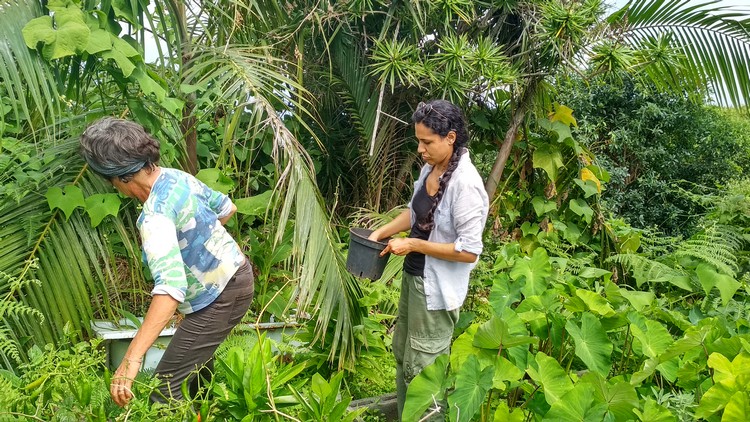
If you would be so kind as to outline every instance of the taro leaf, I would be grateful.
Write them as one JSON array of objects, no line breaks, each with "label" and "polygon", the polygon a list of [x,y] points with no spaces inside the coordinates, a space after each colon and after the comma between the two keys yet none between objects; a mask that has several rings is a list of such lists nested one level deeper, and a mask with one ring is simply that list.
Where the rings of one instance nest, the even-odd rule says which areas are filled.
[{"label": "taro leaf", "polygon": [[479,348],[498,350],[501,346],[505,349],[521,345],[532,343],[537,340],[533,337],[518,335],[511,335],[504,319],[498,316],[493,316],[490,320],[482,324],[478,329],[473,341],[472,345]]},{"label": "taro leaf", "polygon": [[610,370],[611,364],[611,355],[613,346],[609,339],[600,322],[592,313],[584,312],[581,318],[581,327],[578,326],[571,320],[566,323],[565,328],[573,338],[575,343],[575,354],[586,364],[589,369],[597,372],[603,376],[607,376]]},{"label": "taro leaf", "polygon": [[599,315],[607,317],[615,315],[615,312],[607,300],[598,293],[582,289],[576,289],[576,296],[583,300],[588,309]]},{"label": "taro leaf", "polygon": [[738,387],[735,380],[727,380],[713,385],[704,393],[696,410],[695,415],[696,418],[705,419],[717,412],[726,407],[736,392],[738,392]]},{"label": "taro leaf", "polygon": [[636,311],[640,312],[654,301],[655,297],[654,293],[651,292],[633,291],[621,288],[619,288],[619,293],[626,299],[627,299]]},{"label": "taro leaf", "polygon": [[[718,353],[712,353],[708,360],[708,366],[713,369],[713,378],[716,383],[708,389],[702,397],[695,414],[696,418],[706,418],[728,406],[731,401],[735,400],[731,413],[739,412],[739,414],[745,411],[747,399],[735,398],[737,392],[747,393],[750,375],[750,354],[742,352],[731,362],[724,356]],[[747,420],[745,419],[728,419],[724,418],[721,420]]]},{"label": "taro leaf", "polygon": [[523,278],[526,283],[522,289],[523,294],[527,297],[541,294],[546,289],[547,285],[546,278],[552,275],[552,268],[546,251],[542,248],[537,248],[533,253],[531,258],[518,259],[511,270],[510,275],[512,279],[517,281]]},{"label": "taro leaf", "polygon": [[563,396],[561,400],[555,402],[551,407],[544,417],[543,421],[566,421],[599,422],[603,421],[607,410],[607,404],[597,400],[593,386],[585,383],[577,383],[573,389]]},{"label": "taro leaf", "polygon": [[456,339],[451,346],[450,362],[451,368],[460,368],[470,355],[475,355],[479,360],[483,367],[494,365],[497,355],[497,351],[486,349],[477,348],[472,344],[478,328],[480,324],[476,323],[471,325],[460,335]]},{"label": "taro leaf", "polygon": [[249,197],[233,200],[237,208],[237,212],[244,215],[257,216],[262,216],[269,207],[272,194],[272,190],[268,190],[260,194]]},{"label": "taro leaf", "polygon": [[577,198],[569,201],[569,207],[572,212],[579,216],[583,218],[586,223],[590,223],[592,219],[594,211],[583,199]]},{"label": "taro leaf", "polygon": [[531,202],[534,209],[537,215],[537,216],[541,216],[551,211],[555,211],[557,208],[556,202],[547,200],[541,196],[535,196]]},{"label": "taro leaf", "polygon": [[499,404],[494,414],[493,422],[524,422],[526,419],[522,409],[515,407],[512,412],[511,412],[506,402],[502,400]]},{"label": "taro leaf", "polygon": [[501,314],[504,310],[512,304],[519,301],[521,298],[520,289],[521,291],[521,283],[510,283],[506,272],[502,272],[501,275],[496,277],[493,283],[492,289],[490,293],[489,302],[496,314]]},{"label": "taro leaf", "polygon": [[495,365],[494,366],[494,373],[492,385],[494,388],[502,391],[506,388],[505,381],[513,383],[519,381],[525,373],[522,371],[507,359],[501,356],[497,356]]},{"label": "taro leaf", "polygon": [[442,355],[437,357],[434,363],[424,368],[409,384],[406,394],[406,398],[402,415],[402,421],[418,421],[426,410],[434,404],[435,400],[439,401],[444,397],[447,386],[447,378],[446,374],[449,359],[449,355]]},{"label": "taro leaf", "polygon": [[715,285],[719,290],[721,295],[723,305],[726,306],[739,288],[742,285],[732,277],[728,275],[717,272],[712,265],[704,263],[700,263],[695,270],[699,280],[707,296]]},{"label": "taro leaf", "polygon": [[220,171],[219,169],[213,168],[208,168],[206,169],[202,169],[194,176],[204,183],[210,188],[226,194],[234,187],[234,182]]},{"label": "taro leaf", "polygon": [[456,376],[455,390],[448,398],[451,420],[462,422],[471,420],[481,406],[487,393],[492,387],[494,371],[494,367],[490,366],[483,369],[480,368],[479,362],[475,356],[469,356],[465,363],[458,369]]},{"label": "taro leaf", "polygon": [[731,398],[723,412],[722,421],[746,421],[750,420],[750,395],[745,391],[737,391]]},{"label": "taro leaf", "polygon": [[631,323],[630,328],[632,334],[637,341],[633,343],[639,346],[642,355],[652,358],[658,358],[671,346],[674,341],[668,330],[659,322],[647,319],[638,313],[632,312],[627,316]]},{"label": "taro leaf", "polygon": [[[674,342],[660,358],[665,361],[681,355],[698,347],[702,348],[714,329],[713,325],[705,324],[698,326],[693,326],[687,329],[684,334],[683,337]],[[715,324],[717,321],[711,321]]]},{"label": "taro leaf", "polygon": [[554,358],[548,356],[542,352],[538,352],[535,357],[535,361],[530,362],[527,368],[527,372],[532,379],[542,387],[546,402],[552,405],[568,392],[573,389],[573,384],[567,373]]},{"label": "taro leaf", "polygon": [[121,202],[117,194],[111,193],[106,194],[94,194],[85,199],[86,211],[90,218],[92,227],[97,227],[107,215],[117,216]]},{"label": "taro leaf", "polygon": [[639,421],[646,422],[677,422],[677,418],[666,408],[660,405],[654,400],[650,398],[646,398],[644,408],[642,412],[638,409],[633,410],[638,417]]},{"label": "taro leaf", "polygon": [[639,399],[634,387],[626,382],[622,381],[618,382],[613,385],[598,374],[594,372],[590,372],[584,379],[594,386],[597,399],[597,401],[603,402],[607,404],[608,413],[614,416],[614,420],[619,421],[632,420],[634,416],[633,409],[639,407]]},{"label": "taro leaf", "polygon": [[32,49],[36,49],[38,44],[42,43],[42,54],[45,59],[51,60],[73,55],[86,48],[90,34],[90,30],[85,21],[85,15],[78,6],[72,4],[68,7],[55,7],[54,18],[50,16],[44,16],[33,19],[24,26],[22,33],[27,46]]},{"label": "taro leaf", "polygon": [[557,146],[550,144],[544,144],[536,149],[533,153],[532,159],[534,168],[541,168],[545,170],[550,180],[554,182],[557,178],[558,168],[563,167],[564,165],[561,152]]},{"label": "taro leaf", "polygon": [[603,276],[607,276],[606,280],[612,273],[610,271],[598,268],[592,267],[585,267],[577,274],[579,277],[589,279],[597,279]]},{"label": "taro leaf", "polygon": [[58,208],[62,210],[65,215],[67,221],[75,208],[86,206],[82,191],[77,186],[71,185],[67,185],[62,189],[58,187],[53,187],[47,190],[46,197],[51,210],[52,209]]}]

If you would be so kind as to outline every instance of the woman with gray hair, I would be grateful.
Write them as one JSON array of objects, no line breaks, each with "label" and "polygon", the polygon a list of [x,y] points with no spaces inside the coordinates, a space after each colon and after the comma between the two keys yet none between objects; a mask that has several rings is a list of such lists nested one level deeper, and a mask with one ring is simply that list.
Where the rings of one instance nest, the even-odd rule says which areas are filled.
[{"label": "woman with gray hair", "polygon": [[154,401],[183,398],[180,386],[185,380],[194,392],[197,388],[200,376],[210,377],[214,351],[247,312],[254,292],[254,280],[251,265],[236,242],[223,226],[237,209],[228,196],[211,189],[191,175],[176,169],[159,166],[159,142],[135,122],[108,117],[91,124],[81,136],[81,153],[92,170],[110,181],[120,193],[144,203],[137,224],[142,241],[144,259],[154,279],[151,303],[143,322],[112,379],[110,392],[114,402],[123,407],[133,398],[132,386],[145,354],[176,311],[185,314],[154,373],[163,383],[150,397]]}]

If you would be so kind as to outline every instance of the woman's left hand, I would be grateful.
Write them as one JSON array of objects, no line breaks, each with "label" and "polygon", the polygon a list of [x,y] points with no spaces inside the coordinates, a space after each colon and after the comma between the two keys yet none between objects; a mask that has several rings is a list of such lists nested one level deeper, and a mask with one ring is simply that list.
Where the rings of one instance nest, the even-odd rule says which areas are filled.
[{"label": "woman's left hand", "polygon": [[414,246],[414,238],[395,238],[391,239],[385,249],[381,252],[380,256],[384,256],[385,254],[389,252],[399,256],[403,256],[415,251]]},{"label": "woman's left hand", "polygon": [[112,378],[112,381],[110,387],[110,393],[112,398],[117,405],[121,407],[126,406],[135,395],[132,391],[133,381],[139,370],[142,359],[134,359],[124,358]]}]

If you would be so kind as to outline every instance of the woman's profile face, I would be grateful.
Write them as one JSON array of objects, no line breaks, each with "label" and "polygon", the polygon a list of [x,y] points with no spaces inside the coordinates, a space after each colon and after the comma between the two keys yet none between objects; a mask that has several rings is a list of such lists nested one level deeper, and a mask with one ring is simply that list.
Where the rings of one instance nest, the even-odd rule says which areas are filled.
[{"label": "woman's profile face", "polygon": [[455,142],[455,132],[451,131],[444,138],[422,123],[415,123],[415,134],[418,141],[418,147],[417,151],[425,162],[433,166],[438,165],[442,166],[447,164],[453,152],[453,142]]}]

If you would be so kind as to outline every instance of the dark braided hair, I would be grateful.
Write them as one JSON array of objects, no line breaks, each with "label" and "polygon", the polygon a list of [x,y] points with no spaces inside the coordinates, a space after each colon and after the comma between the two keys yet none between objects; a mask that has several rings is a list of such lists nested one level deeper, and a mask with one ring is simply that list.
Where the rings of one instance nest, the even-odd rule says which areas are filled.
[{"label": "dark braided hair", "polygon": [[434,226],[434,213],[444,194],[446,188],[463,154],[467,151],[466,147],[469,141],[468,132],[464,115],[458,107],[450,102],[443,100],[432,100],[418,105],[411,118],[414,124],[420,123],[442,137],[446,137],[452,130],[456,136],[453,146],[453,151],[446,169],[440,180],[437,193],[432,200],[432,205],[424,221],[416,222],[419,228],[426,231],[431,231]]}]

